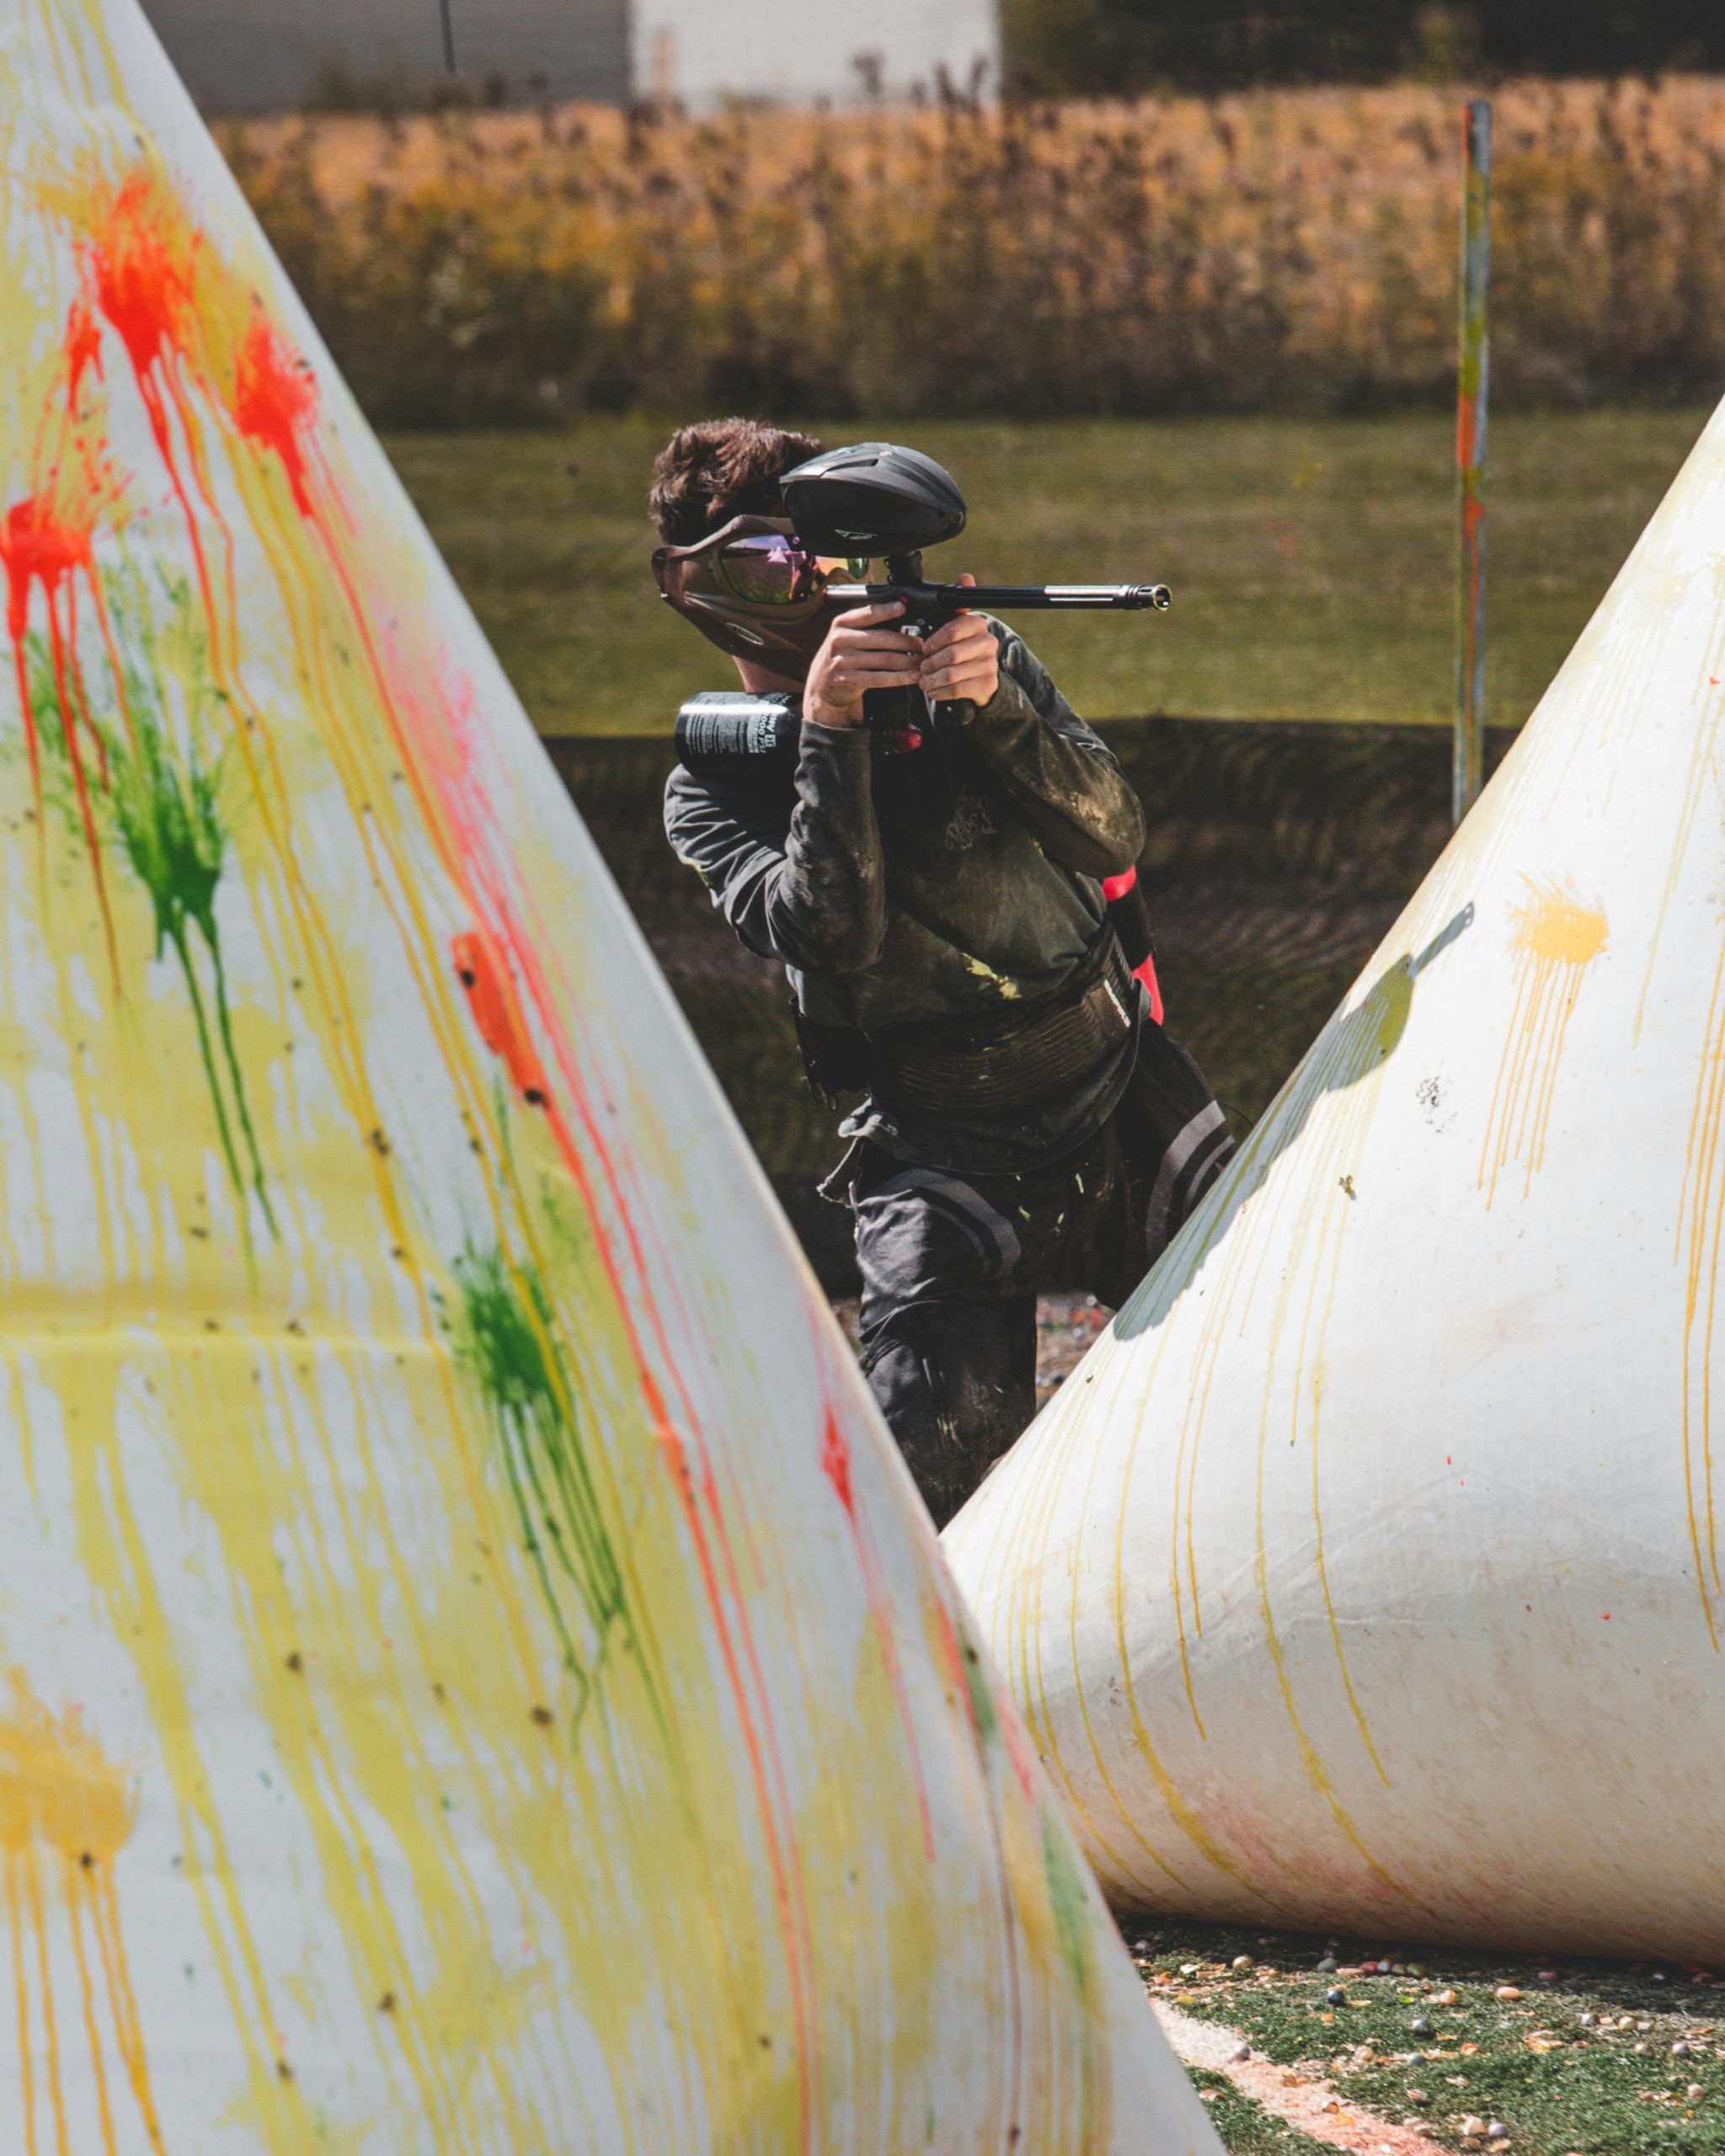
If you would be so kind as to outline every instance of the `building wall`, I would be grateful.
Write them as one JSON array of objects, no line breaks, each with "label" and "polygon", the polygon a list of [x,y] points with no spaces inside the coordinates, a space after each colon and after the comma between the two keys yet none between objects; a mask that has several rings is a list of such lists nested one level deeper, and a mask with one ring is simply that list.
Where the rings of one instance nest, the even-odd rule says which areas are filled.
[{"label": "building wall", "polygon": [[[290,109],[328,89],[330,71],[339,67],[359,91],[377,86],[411,96],[449,81],[441,0],[141,0],[144,8],[195,99],[209,112]],[[448,20],[458,77],[475,86],[499,75],[513,96],[622,101],[629,95],[628,0],[448,0]]]},{"label": "building wall", "polygon": [[[1000,46],[996,0],[446,0],[457,77],[473,85],[501,76],[513,98],[587,99],[606,102],[670,95],[699,108],[731,96],[792,102],[856,103],[875,92],[895,98],[933,89],[942,65],[956,84],[969,88],[978,69],[987,92],[997,85]],[[328,90],[336,68],[355,90],[386,87],[398,95],[422,93],[448,80],[442,0],[142,0],[142,5],[198,102],[210,112],[287,110]]]},{"label": "building wall", "polygon": [[857,103],[876,93],[893,99],[933,90],[942,67],[957,86],[968,89],[975,80],[988,95],[998,86],[1001,46],[998,0],[873,0],[866,6],[852,0],[634,0],[631,24],[633,76],[638,97],[673,95],[697,108],[729,95],[791,102]]}]

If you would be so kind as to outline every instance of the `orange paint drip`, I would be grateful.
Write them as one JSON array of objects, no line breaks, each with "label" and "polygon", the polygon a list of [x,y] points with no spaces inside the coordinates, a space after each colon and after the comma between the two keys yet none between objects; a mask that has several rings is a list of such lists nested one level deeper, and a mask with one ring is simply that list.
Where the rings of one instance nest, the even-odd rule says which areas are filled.
[{"label": "orange paint drip", "polygon": [[516,1092],[526,1104],[542,1107],[549,1104],[549,1087],[530,1035],[507,958],[493,934],[483,929],[459,934],[453,941],[452,953],[456,971],[466,991],[475,1023],[488,1049],[504,1063]]}]

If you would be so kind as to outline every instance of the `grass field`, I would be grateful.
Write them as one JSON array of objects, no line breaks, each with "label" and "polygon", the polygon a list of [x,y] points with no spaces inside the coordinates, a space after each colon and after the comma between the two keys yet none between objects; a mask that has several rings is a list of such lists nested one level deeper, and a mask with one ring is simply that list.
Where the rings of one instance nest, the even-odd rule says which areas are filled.
[{"label": "grass field", "polygon": [[[1509,2135],[1486,2145],[1523,2156],[1709,2156],[1725,2148],[1725,2059],[1717,1977],[1680,1964],[1630,1966],[1498,1956],[1359,1940],[1325,1941],[1197,1925],[1134,1927],[1125,1927],[1148,1988],[1188,2015],[1232,2028],[1294,2083],[1324,2079],[1347,2106],[1415,2127],[1445,2149],[1467,2148],[1461,2130],[1470,2117],[1502,2123]],[[1319,2143],[1283,2127],[1214,2074],[1194,2077],[1212,2096],[1217,2125],[1234,2156],[1316,2156]],[[1363,1974],[1361,1964],[1382,1960],[1395,1973]]]},{"label": "grass field", "polygon": [[[911,436],[953,468],[973,506],[971,530],[931,559],[949,572],[1015,581],[1164,579],[1175,588],[1172,613],[1024,623],[1079,710],[1096,718],[1155,713],[1236,718],[1445,720],[1451,711],[1453,584],[1452,434],[1440,419],[1427,415],[1354,420],[1211,419],[1174,423],[918,424]],[[542,732],[618,734],[665,732],[684,696],[724,677],[728,664],[659,603],[646,562],[652,538],[642,504],[664,423],[592,418],[558,432],[391,437],[389,451]],[[1509,416],[1493,427],[1490,480],[1489,706],[1493,723],[1517,724],[1530,710],[1675,472],[1705,416],[1693,410]]]}]

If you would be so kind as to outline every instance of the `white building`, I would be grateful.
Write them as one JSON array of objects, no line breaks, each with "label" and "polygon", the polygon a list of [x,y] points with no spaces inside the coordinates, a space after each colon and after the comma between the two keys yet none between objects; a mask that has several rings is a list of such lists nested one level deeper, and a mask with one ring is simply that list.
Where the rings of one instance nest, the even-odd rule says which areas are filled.
[{"label": "white building", "polygon": [[636,96],[675,97],[697,107],[731,96],[793,103],[852,104],[875,96],[900,99],[934,91],[943,78],[957,88],[992,94],[999,83],[1000,41],[997,0],[636,0],[629,10],[633,76]]},{"label": "white building", "polygon": [[145,9],[198,101],[210,112],[286,109],[334,96],[422,98],[452,78],[473,89],[499,82],[511,100],[585,99],[611,103],[674,98],[697,109],[732,99],[841,104],[937,93],[941,82],[991,95],[1000,76],[999,0],[142,0]]}]

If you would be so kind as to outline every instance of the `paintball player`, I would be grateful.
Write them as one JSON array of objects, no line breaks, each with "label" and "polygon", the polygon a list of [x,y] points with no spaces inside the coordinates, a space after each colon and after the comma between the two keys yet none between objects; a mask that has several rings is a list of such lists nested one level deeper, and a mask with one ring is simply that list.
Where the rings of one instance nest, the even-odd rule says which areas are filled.
[{"label": "paintball player", "polygon": [[[1119,1306],[1233,1152],[1224,1116],[1196,1064],[1164,1033],[1112,927],[1103,883],[1133,871],[1146,835],[1142,808],[1113,755],[1012,630],[980,613],[964,613],[921,638],[901,627],[902,605],[798,605],[839,563],[806,558],[786,514],[781,480],[821,451],[811,438],[735,419],[681,428],[657,460],[649,507],[665,545],[654,561],[665,595],[735,659],[742,690],[693,700],[680,724],[715,711],[781,731],[788,751],[780,759],[685,755],[666,786],[665,830],[745,947],[787,967],[809,1079],[820,1098],[862,1095],[840,1128],[850,1148],[821,1189],[852,1210],[862,1284],[861,1364],[937,1525],[955,1513],[1034,1413],[1037,1292],[1079,1289]],[[891,686],[914,690],[927,726],[892,736],[866,723],[864,694]],[[916,452],[888,449],[908,466],[952,482]],[[774,590],[784,592],[786,627],[774,632]]]}]

